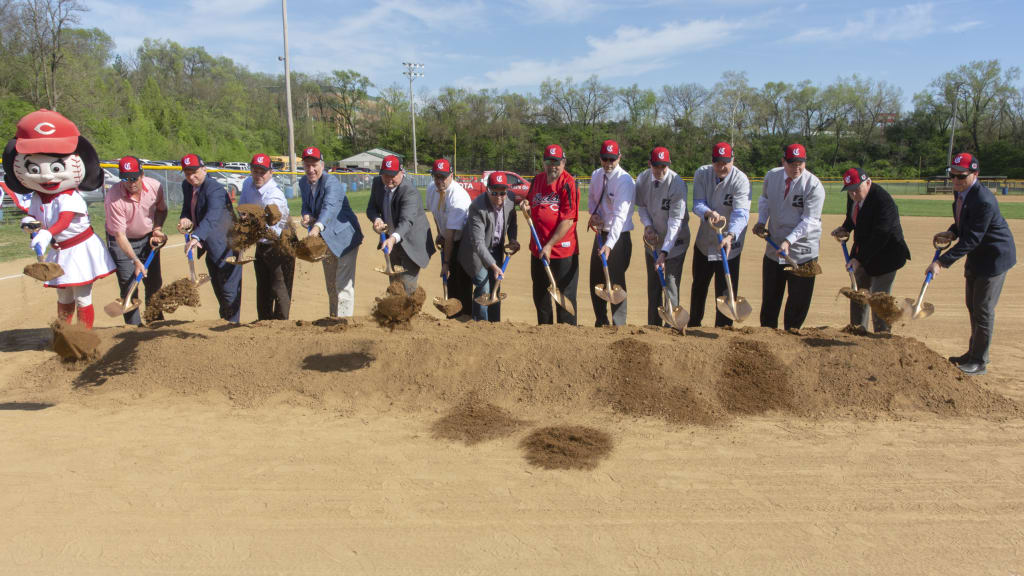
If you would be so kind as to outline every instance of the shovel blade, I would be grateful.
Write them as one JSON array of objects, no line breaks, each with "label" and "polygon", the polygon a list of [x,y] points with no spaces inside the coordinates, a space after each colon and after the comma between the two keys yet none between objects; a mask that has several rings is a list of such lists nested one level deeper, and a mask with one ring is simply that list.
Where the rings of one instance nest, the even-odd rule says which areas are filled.
[{"label": "shovel blade", "polygon": [[729,304],[727,297],[716,297],[716,307],[719,312],[731,320],[738,323],[745,321],[749,317],[752,312],[752,306],[742,297],[737,297],[734,302],[735,308],[735,314]]},{"label": "shovel blade", "polygon": [[396,265],[392,267],[391,271],[388,271],[386,267],[380,266],[375,267],[375,271],[384,274],[388,274],[389,276],[393,276],[401,274],[405,272],[404,267]]},{"label": "shovel blade", "polygon": [[923,302],[920,307],[920,310],[915,311],[918,302],[914,299],[906,298],[903,305],[904,312],[903,317],[915,320],[925,319],[933,314],[935,310],[933,304],[928,302]]},{"label": "shovel blade", "polygon": [[196,287],[202,286],[210,281],[210,276],[207,274],[199,274],[194,282]]},{"label": "shovel blade", "polygon": [[672,307],[671,311],[666,309],[664,306],[658,306],[658,312],[660,317],[669,327],[678,331],[681,333],[685,331],[689,319],[689,315],[687,311],[681,307],[677,306]]},{"label": "shovel blade", "polygon": [[462,309],[462,303],[457,299],[451,298],[447,299],[443,299],[439,297],[434,297],[433,302],[434,306],[441,312],[447,316],[453,316],[459,313]]},{"label": "shovel blade", "polygon": [[557,305],[560,306],[570,314],[575,316],[575,309],[571,302],[562,295],[554,285],[550,285],[548,290]]},{"label": "shovel blade", "polygon": [[254,261],[254,258],[246,257],[238,257],[230,256],[225,258],[225,261],[231,264],[238,265],[242,265],[250,263]]},{"label": "shovel blade", "polygon": [[617,305],[625,301],[627,294],[625,290],[620,285],[612,285],[610,293],[605,284],[594,285],[595,295],[599,298],[612,304]]},{"label": "shovel blade", "polygon": [[140,300],[137,298],[132,299],[131,304],[126,306],[124,302],[121,298],[118,298],[104,306],[104,312],[110,317],[114,317],[128,313],[137,309],[140,305]]}]

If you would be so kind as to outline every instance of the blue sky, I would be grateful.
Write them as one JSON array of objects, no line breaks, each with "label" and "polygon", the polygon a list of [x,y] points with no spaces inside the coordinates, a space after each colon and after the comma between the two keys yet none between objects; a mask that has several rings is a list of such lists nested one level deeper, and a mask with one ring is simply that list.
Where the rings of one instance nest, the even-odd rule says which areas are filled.
[{"label": "blue sky", "polygon": [[[415,81],[416,94],[450,85],[535,92],[543,78],[571,76],[579,81],[595,73],[605,82],[617,86],[638,85],[657,89],[666,84],[696,82],[710,88],[726,70],[744,71],[753,86],[773,81],[826,83],[854,73],[900,86],[906,104],[935,77],[969,61],[998,58],[1004,67],[1023,65],[1024,3],[1017,0],[900,2],[866,1],[684,0],[670,1],[606,2],[602,0],[509,0],[501,3],[478,0],[380,0],[333,2],[318,0],[290,0],[288,6],[291,69],[309,73],[351,68],[369,77],[379,87],[408,82],[401,74],[405,59],[425,63],[424,77]],[[84,0],[91,11],[83,16],[82,25],[102,28],[114,38],[119,54],[133,51],[145,37],[170,39],[187,46],[202,45],[212,54],[227,56],[255,71],[280,72],[283,68],[277,57],[282,54],[281,0],[182,0],[176,1]]]}]

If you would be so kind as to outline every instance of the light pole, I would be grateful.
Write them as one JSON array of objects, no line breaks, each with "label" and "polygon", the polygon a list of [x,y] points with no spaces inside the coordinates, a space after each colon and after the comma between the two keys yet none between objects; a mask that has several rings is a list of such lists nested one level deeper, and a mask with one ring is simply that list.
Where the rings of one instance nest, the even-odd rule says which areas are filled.
[{"label": "light pole", "polygon": [[948,151],[946,171],[947,177],[949,176],[954,140],[955,129],[957,117],[957,106],[961,90],[964,83],[960,82],[955,85],[954,90],[951,126],[951,132]]},{"label": "light pole", "polygon": [[415,78],[423,77],[425,75],[415,70],[423,68],[423,63],[403,62],[403,66],[406,66],[407,70],[403,74],[409,78],[409,87],[410,109],[412,124],[413,167],[413,173],[415,173],[418,165],[415,120],[415,111],[412,84]]},{"label": "light pole", "polygon": [[294,133],[292,103],[290,84],[290,71],[288,41],[287,11],[286,0],[282,0],[283,41],[284,45],[284,54],[283,58],[279,57],[279,60],[284,60],[287,117],[289,156],[289,171],[296,171],[295,158]]}]

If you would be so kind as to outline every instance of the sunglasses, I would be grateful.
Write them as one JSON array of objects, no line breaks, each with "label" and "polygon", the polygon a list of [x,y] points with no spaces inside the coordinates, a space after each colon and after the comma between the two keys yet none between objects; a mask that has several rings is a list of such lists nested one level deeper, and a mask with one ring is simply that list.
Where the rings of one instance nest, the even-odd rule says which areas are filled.
[{"label": "sunglasses", "polygon": [[953,174],[950,176],[954,179],[960,180],[964,180],[968,178],[968,174]]},{"label": "sunglasses", "polygon": [[444,175],[436,174],[432,176],[433,180],[440,182],[447,180],[448,176],[449,175]]},{"label": "sunglasses", "polygon": [[488,189],[489,194],[493,196],[505,196],[508,192],[505,190]]},{"label": "sunglasses", "polygon": [[126,177],[122,177],[121,180],[125,182],[128,182],[133,183],[139,180],[140,176],[130,176]]},{"label": "sunglasses", "polygon": [[602,163],[610,163],[614,162],[618,159],[616,158],[602,157],[601,160]]},{"label": "sunglasses", "polygon": [[556,158],[546,158],[544,162],[548,165],[550,166],[554,166],[559,165],[562,161],[562,159]]}]

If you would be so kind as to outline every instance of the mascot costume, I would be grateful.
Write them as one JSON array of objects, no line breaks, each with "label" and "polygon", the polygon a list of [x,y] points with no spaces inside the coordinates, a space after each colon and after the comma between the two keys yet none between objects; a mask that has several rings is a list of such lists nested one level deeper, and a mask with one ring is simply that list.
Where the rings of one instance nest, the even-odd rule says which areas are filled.
[{"label": "mascot costume", "polygon": [[115,265],[103,242],[92,229],[86,203],[79,190],[95,190],[103,185],[104,178],[95,149],[79,132],[75,124],[55,111],[38,110],[23,117],[17,125],[15,138],[8,142],[3,153],[4,181],[11,191],[24,198],[29,195],[28,205],[18,205],[29,214],[22,223],[40,227],[31,240],[31,248],[45,252],[45,261],[55,263],[63,269],[63,275],[45,282],[45,286],[57,289],[58,319],[70,323],[77,307],[78,322],[91,329],[94,318],[91,292],[93,282],[114,272]]}]

